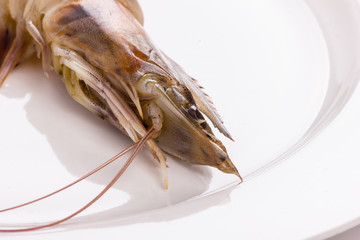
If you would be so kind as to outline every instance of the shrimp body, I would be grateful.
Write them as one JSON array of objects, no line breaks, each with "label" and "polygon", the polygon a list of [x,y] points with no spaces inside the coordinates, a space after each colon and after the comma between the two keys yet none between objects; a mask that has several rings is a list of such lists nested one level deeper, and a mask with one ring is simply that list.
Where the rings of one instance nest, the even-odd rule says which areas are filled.
[{"label": "shrimp body", "polygon": [[155,129],[152,138],[145,143],[147,148],[159,162],[164,175],[165,184],[167,186],[165,157],[163,151],[179,159],[190,163],[215,167],[224,172],[240,176],[230,159],[224,146],[215,136],[203,115],[207,116],[217,129],[229,138],[231,138],[211,101],[196,81],[186,74],[180,67],[153,44],[143,27],[143,15],[136,0],[110,0],[106,1],[88,0],[60,0],[56,1],[36,0],[0,0],[0,4],[7,8],[0,10],[0,85],[7,75],[19,62],[36,53],[42,57],[44,71],[48,73],[54,71],[61,76],[70,95],[83,106],[107,120],[136,142],[143,138],[150,128]]}]

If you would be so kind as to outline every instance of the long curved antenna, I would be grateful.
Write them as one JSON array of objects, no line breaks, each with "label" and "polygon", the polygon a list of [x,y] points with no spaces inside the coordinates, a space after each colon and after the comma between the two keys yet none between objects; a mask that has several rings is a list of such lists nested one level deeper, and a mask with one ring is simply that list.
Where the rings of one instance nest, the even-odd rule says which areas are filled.
[{"label": "long curved antenna", "polygon": [[26,206],[39,201],[45,199],[58,193],[76,184],[89,177],[113,162],[126,153],[135,148],[138,143],[135,143],[126,149],[116,155],[90,172],[73,182],[51,193],[38,198],[28,202],[18,205],[8,208],[0,210],[0,213],[5,212],[19,208]]},{"label": "long curved antenna", "polygon": [[106,187],[93,199],[83,207],[74,213],[62,219],[49,224],[47,224],[35,227],[20,229],[0,229],[0,232],[5,233],[24,232],[33,231],[37,230],[54,226],[64,222],[70,219],[79,214],[88,208],[105,194],[117,181],[122,175],[132,162],[146,142],[155,133],[155,129],[153,126],[139,142],[136,147],[134,151],[125,163],[124,165],[116,175]]}]

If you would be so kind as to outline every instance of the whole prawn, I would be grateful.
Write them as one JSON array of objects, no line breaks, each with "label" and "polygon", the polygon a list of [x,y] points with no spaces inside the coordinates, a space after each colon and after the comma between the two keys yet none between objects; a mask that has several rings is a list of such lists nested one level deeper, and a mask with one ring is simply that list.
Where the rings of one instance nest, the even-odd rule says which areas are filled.
[{"label": "whole prawn", "polygon": [[136,0],[109,0],[105,1],[89,0],[0,0],[0,86],[14,67],[34,54],[41,56],[44,70],[47,76],[53,71],[60,75],[69,94],[78,102],[92,112],[114,125],[135,142],[133,146],[75,182],[51,194],[24,204],[0,211],[8,211],[40,200],[71,186],[104,167],[130,149],[134,149],[133,153],[119,172],[99,195],[77,212],[57,222],[32,228],[0,230],[0,232],[15,232],[35,230],[56,225],[69,219],[86,209],[103,195],[120,177],[133,160],[140,149],[145,145],[159,163],[163,175],[164,187],[168,187],[167,178],[165,152],[178,159],[192,164],[207,165],[215,167],[224,172],[234,174],[241,177],[228,155],[225,147],[215,136],[203,115],[207,116],[217,129],[227,137],[231,138],[213,104],[200,85],[183,71],[181,67],[164,54],[153,44],[143,28],[143,14]]}]

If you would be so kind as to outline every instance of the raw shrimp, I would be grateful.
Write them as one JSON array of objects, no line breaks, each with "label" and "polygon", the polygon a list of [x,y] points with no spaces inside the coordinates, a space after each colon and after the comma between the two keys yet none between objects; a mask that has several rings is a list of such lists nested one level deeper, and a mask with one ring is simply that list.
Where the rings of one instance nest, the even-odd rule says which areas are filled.
[{"label": "raw shrimp", "polygon": [[193,164],[213,166],[226,173],[234,174],[241,177],[228,155],[225,147],[216,137],[204,117],[205,114],[216,128],[227,137],[232,139],[209,97],[203,91],[201,86],[153,44],[143,28],[143,15],[137,0],[109,0],[105,1],[89,0],[0,0],[0,86],[15,66],[35,54],[41,57],[44,71],[47,76],[54,71],[62,78],[66,88],[72,98],[95,114],[108,121],[119,129],[136,143],[135,150],[119,173],[96,198],[82,209],[70,216],[53,224],[26,229],[4,230],[0,231],[27,231],[52,226],[71,218],[85,209],[104,194],[117,180],[135,157],[137,152],[145,145],[159,163],[163,176],[164,187],[168,187],[165,152],[177,159]]}]

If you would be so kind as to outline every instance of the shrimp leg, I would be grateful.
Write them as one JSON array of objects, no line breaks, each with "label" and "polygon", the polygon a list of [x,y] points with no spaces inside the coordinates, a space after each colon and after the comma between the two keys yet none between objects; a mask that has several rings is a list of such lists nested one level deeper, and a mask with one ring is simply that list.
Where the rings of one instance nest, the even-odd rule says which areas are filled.
[{"label": "shrimp leg", "polygon": [[43,38],[41,34],[32,21],[28,21],[27,23],[26,21],[26,29],[28,32],[39,46],[41,50],[42,56],[42,64],[45,75],[49,78],[49,76],[51,69],[51,55],[50,50],[48,46]]},{"label": "shrimp leg", "polygon": [[[107,82],[99,71],[91,65],[76,53],[52,43],[52,51],[55,57],[61,57],[62,61],[63,67],[70,69],[76,76],[73,76],[85,82],[89,87],[93,89],[105,100],[111,111],[115,115],[124,131],[135,143],[146,134],[146,130],[143,124],[135,114],[123,97],[115,92],[111,87],[107,86]],[[146,144],[147,147],[151,152],[155,158],[159,161],[163,176],[164,185],[167,190],[168,186],[168,182],[165,158],[164,154],[156,144],[154,140],[150,139]],[[156,126],[157,132],[161,127],[158,123]],[[92,106],[88,108],[92,110]]]},{"label": "shrimp leg", "polygon": [[19,232],[24,232],[33,231],[50,227],[57,225],[66,221],[70,219],[79,214],[88,208],[103,196],[118,180],[123,174],[125,171],[130,165],[137,155],[138,153],[148,140],[156,133],[156,130],[153,126],[139,142],[131,155],[120,170],[107,186],[93,199],[83,207],[74,213],[60,220],[56,221],[52,223],[34,227],[21,229],[0,229],[0,232],[4,233]]}]

